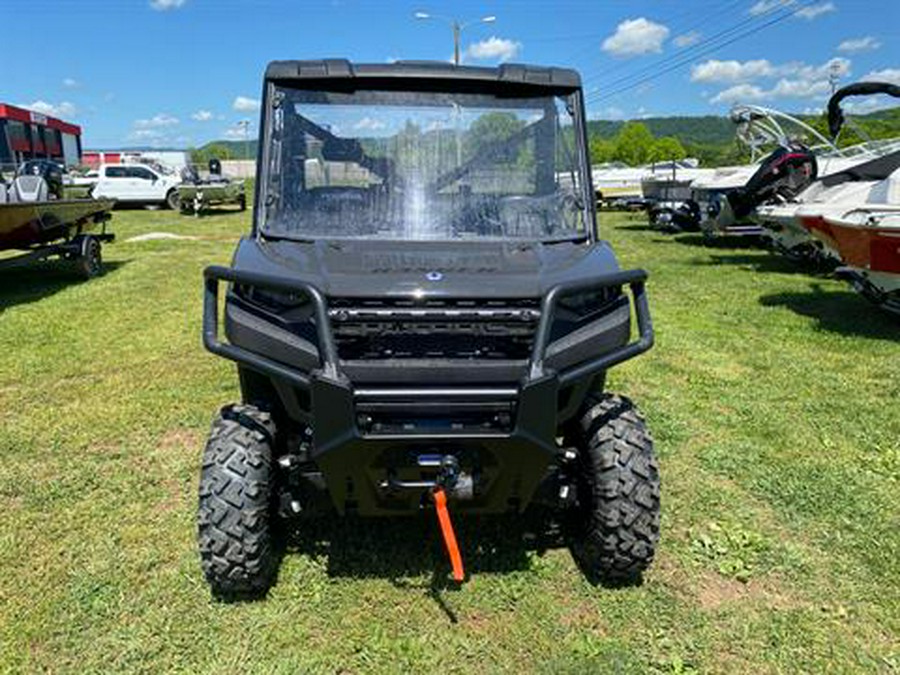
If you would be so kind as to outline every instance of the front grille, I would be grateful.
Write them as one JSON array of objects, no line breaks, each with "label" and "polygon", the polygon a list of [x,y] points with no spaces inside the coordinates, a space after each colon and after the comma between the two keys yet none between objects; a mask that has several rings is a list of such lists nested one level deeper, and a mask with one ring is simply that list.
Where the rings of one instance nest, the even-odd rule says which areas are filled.
[{"label": "front grille", "polygon": [[447,358],[452,359],[525,359],[529,356],[540,314],[539,300],[498,300],[446,299],[413,300],[373,299],[330,299],[329,315],[340,358],[346,360]]}]

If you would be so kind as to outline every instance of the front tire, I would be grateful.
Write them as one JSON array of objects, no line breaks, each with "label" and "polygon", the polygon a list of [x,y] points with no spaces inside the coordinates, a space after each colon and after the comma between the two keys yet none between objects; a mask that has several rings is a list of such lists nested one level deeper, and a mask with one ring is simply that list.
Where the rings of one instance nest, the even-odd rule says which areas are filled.
[{"label": "front tire", "polygon": [[660,483],[658,464],[654,454],[653,442],[642,416],[628,398],[607,394],[592,399],[581,418],[579,431],[578,490],[579,502],[571,546],[573,555],[589,579],[603,584],[623,584],[636,582],[652,562],[659,537]]},{"label": "front tire", "polygon": [[172,189],[166,194],[165,202],[169,209],[178,211],[180,208],[180,199],[179,194],[177,189]]},{"label": "front tire", "polygon": [[274,581],[278,562],[272,534],[273,451],[275,427],[270,414],[249,405],[234,405],[223,408],[215,420],[203,456],[199,490],[198,541],[202,568],[214,596],[224,599],[265,594]]}]

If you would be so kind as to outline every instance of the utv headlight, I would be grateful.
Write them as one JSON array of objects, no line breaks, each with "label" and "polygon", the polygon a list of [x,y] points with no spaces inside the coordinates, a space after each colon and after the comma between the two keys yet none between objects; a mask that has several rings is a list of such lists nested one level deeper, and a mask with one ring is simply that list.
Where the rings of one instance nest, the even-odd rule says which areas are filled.
[{"label": "utv headlight", "polygon": [[618,287],[607,287],[566,296],[560,299],[557,306],[557,314],[561,315],[564,311],[568,316],[569,320],[581,320],[590,318],[596,313],[604,308],[612,298],[616,297],[621,291]]},{"label": "utv headlight", "polygon": [[280,312],[300,308],[309,304],[308,294],[303,291],[279,291],[271,289],[244,285],[235,287],[235,293],[243,299],[253,304],[269,310]]}]

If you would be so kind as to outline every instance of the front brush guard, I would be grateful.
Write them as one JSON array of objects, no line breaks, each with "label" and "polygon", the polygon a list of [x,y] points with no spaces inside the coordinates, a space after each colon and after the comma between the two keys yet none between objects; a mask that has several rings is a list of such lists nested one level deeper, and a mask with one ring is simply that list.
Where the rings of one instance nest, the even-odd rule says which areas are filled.
[{"label": "front brush guard", "polygon": [[[203,345],[211,352],[265,374],[281,378],[306,391],[310,390],[313,373],[307,373],[241,347],[223,342],[218,338],[218,288],[221,281],[287,292],[305,292],[313,303],[321,364],[316,376],[344,382],[348,381],[341,371],[328,313],[327,299],[317,287],[307,282],[241,271],[219,266],[209,266],[204,271],[205,283],[203,329]],[[571,294],[601,290],[626,285],[630,287],[638,325],[639,336],[637,340],[556,373],[561,387],[598,373],[641,354],[653,347],[654,335],[645,288],[647,273],[639,268],[602,275],[587,280],[559,284],[551,288],[542,299],[540,321],[535,338],[524,384],[536,382],[550,373],[544,364],[556,308],[560,298]]]}]

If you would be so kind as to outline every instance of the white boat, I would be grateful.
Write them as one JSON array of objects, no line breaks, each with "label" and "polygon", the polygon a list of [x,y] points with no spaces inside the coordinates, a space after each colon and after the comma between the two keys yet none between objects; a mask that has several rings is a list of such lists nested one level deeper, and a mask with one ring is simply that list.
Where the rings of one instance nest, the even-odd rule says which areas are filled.
[{"label": "white boat", "polygon": [[[843,149],[841,155],[826,155],[825,171],[819,172],[821,176],[793,199],[776,201],[756,207],[756,215],[775,248],[793,258],[824,262],[839,261],[841,256],[838,245],[826,220],[825,215],[838,217],[850,207],[878,199],[878,185],[900,167],[900,139],[889,139],[864,143]],[[900,94],[900,87],[883,83],[860,83],[841,88],[828,103],[830,132],[836,138],[844,121],[839,101],[848,96],[887,93]]]},{"label": "white boat", "polygon": [[593,185],[597,201],[603,203],[610,203],[617,200],[640,199],[642,195],[641,190],[641,181],[646,171],[646,167],[630,167],[621,162],[611,162],[593,166],[591,172]]},{"label": "white boat", "polygon": [[[900,141],[895,140],[864,143],[847,148],[840,148],[816,130],[793,116],[761,106],[745,105],[733,108],[732,118],[738,126],[738,138],[751,148],[751,153],[756,157],[763,148],[775,145],[776,149],[762,160],[745,166],[723,168],[710,179],[695,182],[692,190],[693,198],[699,205],[702,216],[701,227],[706,235],[733,234],[763,235],[767,233],[766,225],[788,219],[785,210],[773,209],[767,212],[768,220],[759,218],[759,209],[765,204],[783,204],[796,201],[817,177],[824,178],[837,174],[884,154],[900,148]],[[788,234],[778,245],[790,249],[798,244],[791,236],[801,234],[797,231]],[[779,235],[781,230],[776,227],[767,231]],[[808,145],[810,139],[816,144]]]},{"label": "white boat", "polygon": [[893,159],[897,168],[883,180],[859,182],[854,193],[845,192],[842,199],[833,199],[818,206],[808,204],[799,209],[798,218],[806,225],[813,236],[839,255],[843,266],[835,274],[851,283],[855,289],[868,299],[892,311],[900,313],[900,152],[883,159]]}]

